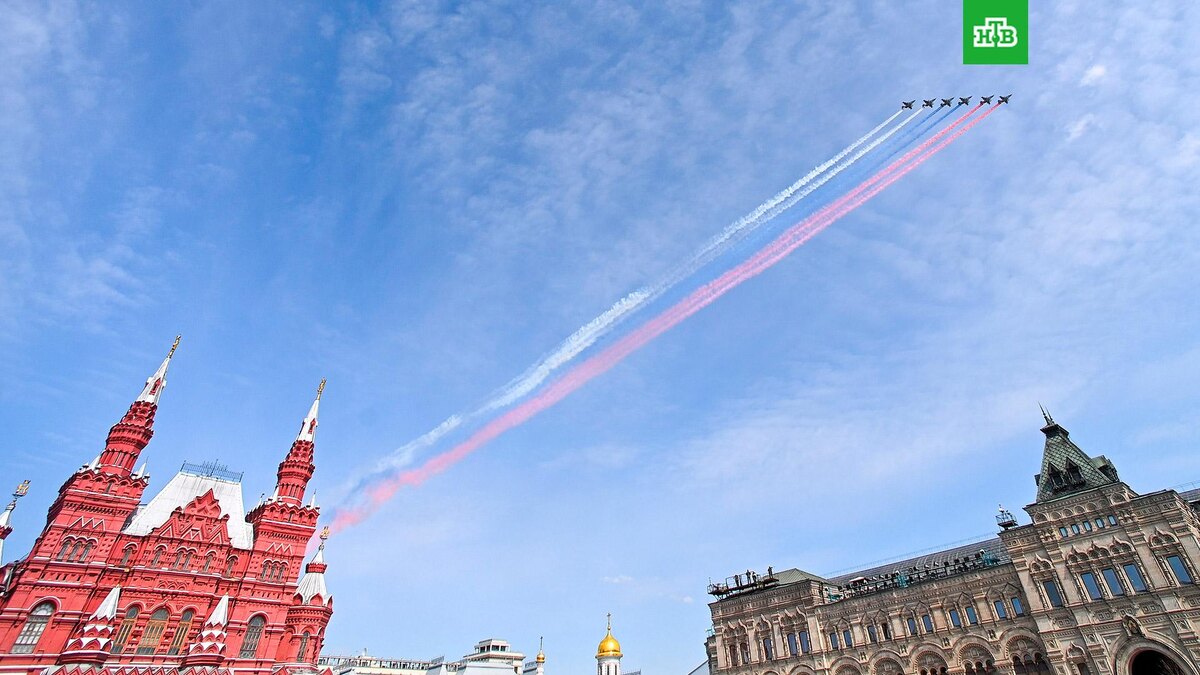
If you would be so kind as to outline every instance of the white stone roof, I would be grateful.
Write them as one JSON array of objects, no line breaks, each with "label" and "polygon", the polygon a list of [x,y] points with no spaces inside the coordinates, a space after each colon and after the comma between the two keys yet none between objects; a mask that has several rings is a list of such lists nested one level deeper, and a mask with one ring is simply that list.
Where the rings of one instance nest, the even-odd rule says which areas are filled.
[{"label": "white stone roof", "polygon": [[253,533],[251,525],[245,521],[245,513],[240,482],[213,476],[199,475],[183,471],[175,475],[151,501],[139,509],[122,531],[129,535],[143,536],[165,523],[175,508],[184,506],[211,489],[220,506],[222,515],[229,515],[227,529],[233,547],[245,550],[252,549]]},{"label": "white stone roof", "polygon": [[[333,600],[327,589],[323,572],[306,571],[299,582],[296,593],[300,595],[305,604],[309,603],[312,598],[319,595],[326,606]],[[324,564],[323,543],[309,563]]]}]

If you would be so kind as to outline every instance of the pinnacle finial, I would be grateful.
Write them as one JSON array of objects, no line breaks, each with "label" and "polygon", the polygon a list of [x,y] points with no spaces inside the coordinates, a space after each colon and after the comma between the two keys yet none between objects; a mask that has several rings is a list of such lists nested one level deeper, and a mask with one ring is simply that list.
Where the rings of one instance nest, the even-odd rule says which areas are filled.
[{"label": "pinnacle finial", "polygon": [[324,388],[326,383],[326,378],[322,378],[318,387],[316,396],[317,400],[320,400]]},{"label": "pinnacle finial", "polygon": [[14,501],[26,495],[27,494],[30,481],[27,479],[22,481],[22,483],[18,485],[13,494]]},{"label": "pinnacle finial", "polygon": [[607,630],[610,634],[611,632],[611,613],[607,613]]},{"label": "pinnacle finial", "polygon": [[325,541],[330,537],[330,526],[326,525],[323,528],[319,536],[323,543]]},{"label": "pinnacle finial", "polygon": [[167,356],[168,360],[172,357],[179,344],[181,340],[181,335],[177,334]]},{"label": "pinnacle finial", "polygon": [[1051,425],[1055,423],[1052,417],[1047,411],[1039,401],[1039,407],[1045,421],[1047,425]]}]

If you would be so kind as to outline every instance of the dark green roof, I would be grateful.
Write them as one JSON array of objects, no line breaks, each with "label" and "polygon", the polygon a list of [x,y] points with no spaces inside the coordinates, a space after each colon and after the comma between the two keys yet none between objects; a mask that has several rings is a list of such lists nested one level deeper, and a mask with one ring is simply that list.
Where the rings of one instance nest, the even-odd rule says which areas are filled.
[{"label": "dark green roof", "polygon": [[1103,486],[1118,483],[1119,479],[1115,466],[1104,456],[1090,457],[1069,439],[1069,432],[1046,414],[1046,425],[1041,429],[1046,438],[1040,473],[1035,476],[1038,491],[1036,501],[1040,503]]}]

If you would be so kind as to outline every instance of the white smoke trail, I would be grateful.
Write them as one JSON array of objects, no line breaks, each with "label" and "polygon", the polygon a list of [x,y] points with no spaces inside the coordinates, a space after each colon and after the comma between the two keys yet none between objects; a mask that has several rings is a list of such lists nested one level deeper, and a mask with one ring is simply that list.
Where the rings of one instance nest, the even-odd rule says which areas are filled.
[{"label": "white smoke trail", "polygon": [[[903,111],[897,111],[837,154],[727,227],[711,239],[689,259],[675,268],[657,283],[630,293],[576,331],[524,372],[493,393],[486,402],[470,413],[451,416],[432,430],[393,451],[376,465],[376,472],[391,470],[407,465],[418,450],[429,447],[464,423],[509,405],[533,391],[557,369],[573,359],[642,307],[660,297],[677,284],[710,262],[762,224],[772,219],[852,164],[908,123],[915,115],[908,117],[899,125],[855,154],[851,159],[838,165],[848,156],[895,120]],[[835,167],[832,175],[807,188],[808,184]]]},{"label": "white smoke trail", "polygon": [[[617,301],[614,305],[563,341],[555,350],[544,356],[523,374],[504,386],[481,410],[489,412],[506,406],[535,389],[556,369],[572,359],[642,306],[655,300],[672,287],[714,259],[753,228],[773,218],[798,200],[794,195],[811,181],[835,165],[902,114],[899,110],[834,156],[730,225],[711,239],[688,260],[678,266],[655,284],[635,291]],[[872,149],[896,131],[892,130],[883,139],[872,144]],[[862,151],[848,162],[853,163],[867,151]]]}]

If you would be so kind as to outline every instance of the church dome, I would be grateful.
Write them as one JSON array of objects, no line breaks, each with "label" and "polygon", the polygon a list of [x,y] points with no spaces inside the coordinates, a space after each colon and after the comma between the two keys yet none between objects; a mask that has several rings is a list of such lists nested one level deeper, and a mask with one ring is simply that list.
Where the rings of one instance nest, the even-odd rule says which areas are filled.
[{"label": "church dome", "polygon": [[599,644],[596,656],[597,658],[608,657],[622,657],[620,644],[613,636],[610,629],[604,638]]}]

